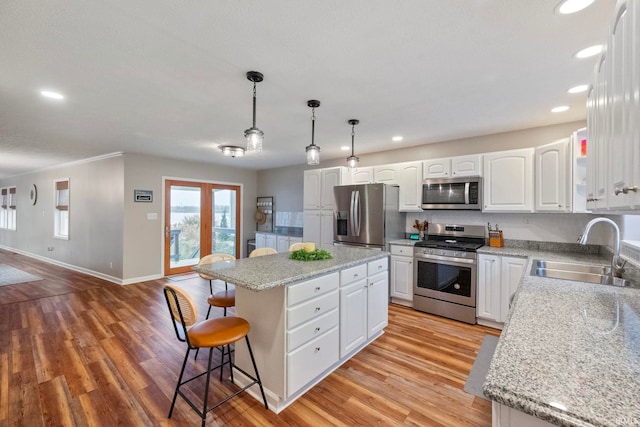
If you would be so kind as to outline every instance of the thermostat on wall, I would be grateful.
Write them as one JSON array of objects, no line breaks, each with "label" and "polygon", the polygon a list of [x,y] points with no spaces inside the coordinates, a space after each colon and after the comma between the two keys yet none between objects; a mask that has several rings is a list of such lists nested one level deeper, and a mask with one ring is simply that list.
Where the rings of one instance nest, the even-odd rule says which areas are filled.
[{"label": "thermostat on wall", "polygon": [[134,190],[134,202],[152,202],[153,200],[153,191],[151,190]]}]

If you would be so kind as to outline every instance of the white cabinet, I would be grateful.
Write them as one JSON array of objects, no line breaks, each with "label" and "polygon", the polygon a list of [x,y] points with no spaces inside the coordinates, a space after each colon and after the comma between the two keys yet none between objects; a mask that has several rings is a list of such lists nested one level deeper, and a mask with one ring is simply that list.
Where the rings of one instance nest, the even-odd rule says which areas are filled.
[{"label": "white cabinet", "polygon": [[636,0],[622,0],[617,3],[611,26],[606,53],[602,55],[595,69],[594,81],[587,101],[588,141],[589,145],[587,177],[587,208],[593,211],[617,211],[622,212],[640,208],[640,172],[637,166],[640,162],[640,132],[638,120],[640,112],[640,2]]},{"label": "white cabinet", "polygon": [[478,279],[477,313],[478,323],[494,327],[501,328],[508,315],[511,300],[521,280],[527,262],[526,258],[503,256],[484,254],[478,254]]},{"label": "white cabinet", "polygon": [[572,170],[571,176],[572,180],[571,184],[572,212],[577,213],[583,213],[588,212],[586,207],[587,193],[587,131],[585,127],[574,132],[571,137],[570,147],[570,151]]},{"label": "white cabinet", "polygon": [[388,323],[388,258],[385,258],[368,263],[366,270],[362,270],[361,266],[346,270],[341,275],[340,302],[340,358],[344,357],[358,348],[365,342],[379,334]]},{"label": "white cabinet", "polygon": [[277,235],[270,233],[264,233],[256,232],[256,249],[261,248],[267,247],[272,248],[277,250]]},{"label": "white cabinet", "polygon": [[374,182],[379,183],[392,184],[399,184],[399,179],[398,175],[399,169],[399,164],[391,164],[389,165],[377,166],[373,168],[374,170]]},{"label": "white cabinet", "polygon": [[304,172],[305,181],[304,190],[304,212],[303,237],[304,241],[314,242],[317,247],[325,249],[333,245],[333,217],[334,201],[333,190],[334,186],[343,184],[347,179],[347,172],[345,167],[334,167],[325,169],[309,170]]},{"label": "white cabinet", "polygon": [[349,173],[350,177],[349,184],[366,184],[375,182],[374,179],[374,168],[370,167],[361,167],[357,168],[351,169]]},{"label": "white cabinet", "polygon": [[421,203],[422,205],[422,188],[423,168],[421,162],[407,162],[396,165],[397,173],[397,183],[399,186],[399,212],[422,212]]},{"label": "white cabinet", "polygon": [[413,299],[413,247],[401,245],[390,245],[390,250],[391,254],[390,261],[390,292],[391,302],[411,307]]},{"label": "white cabinet", "polygon": [[571,168],[569,152],[570,152],[570,139],[566,138],[552,143],[541,146],[535,148],[535,210],[545,212],[567,212],[571,211]]},{"label": "white cabinet", "polygon": [[452,176],[456,177],[467,176],[482,176],[482,155],[467,155],[465,156],[459,156],[451,158],[451,172]]},{"label": "white cabinet", "polygon": [[442,159],[437,159],[425,160],[423,163],[423,175],[425,179],[430,178],[443,178],[451,176],[451,158],[444,158]]},{"label": "white cabinet", "polygon": [[306,242],[314,242],[319,249],[326,249],[333,246],[333,242],[334,232],[333,228],[334,224],[334,219],[333,211],[317,210],[305,210],[303,214],[304,227],[303,228],[303,240]]},{"label": "white cabinet", "polygon": [[423,170],[424,178],[444,178],[451,177],[474,176],[482,176],[482,155],[467,155],[465,156],[458,156],[450,158],[437,159],[427,160],[423,162]]},{"label": "white cabinet", "polygon": [[493,401],[492,402],[492,427],[553,427],[553,425],[541,419]]},{"label": "white cabinet", "polygon": [[278,235],[277,238],[277,248],[276,248],[279,253],[284,253],[289,251],[289,248],[291,244],[295,243],[302,242],[302,238],[298,237],[294,237],[282,235]]},{"label": "white cabinet", "polygon": [[347,175],[346,168],[342,167],[308,170],[304,171],[304,192],[303,205],[304,209],[334,209],[334,204],[333,187],[347,181]]},{"label": "white cabinet", "polygon": [[534,186],[533,180],[534,176],[533,166],[534,148],[488,153],[483,155],[483,169],[484,181],[483,190],[484,201],[483,212],[533,212]]},{"label": "white cabinet", "polygon": [[339,343],[338,314],[339,296],[338,292],[339,276],[336,272],[329,275],[292,285],[287,288],[287,325],[286,329],[287,347],[287,396],[292,396],[309,382],[339,361]]}]

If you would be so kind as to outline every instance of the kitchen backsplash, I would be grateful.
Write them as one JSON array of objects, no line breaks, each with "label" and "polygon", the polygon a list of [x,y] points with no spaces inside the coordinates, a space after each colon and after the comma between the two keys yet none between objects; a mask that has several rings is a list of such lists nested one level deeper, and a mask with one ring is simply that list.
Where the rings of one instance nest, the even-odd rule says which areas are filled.
[{"label": "kitchen backsplash", "polygon": [[296,212],[276,211],[275,226],[286,227],[290,227],[303,228],[303,212]]},{"label": "kitchen backsplash", "polygon": [[[582,234],[586,225],[595,216],[590,214],[547,214],[539,213],[531,214],[509,213],[485,213],[474,211],[426,211],[422,213],[408,213],[406,219],[406,233],[416,232],[411,228],[416,219],[420,221],[426,220],[430,223],[450,223],[466,225],[480,225],[486,227],[489,221],[494,228],[496,223],[503,232],[504,238],[513,240],[575,243]],[[598,229],[594,228],[590,234],[588,243],[604,245],[609,244],[610,229],[603,227]]]}]

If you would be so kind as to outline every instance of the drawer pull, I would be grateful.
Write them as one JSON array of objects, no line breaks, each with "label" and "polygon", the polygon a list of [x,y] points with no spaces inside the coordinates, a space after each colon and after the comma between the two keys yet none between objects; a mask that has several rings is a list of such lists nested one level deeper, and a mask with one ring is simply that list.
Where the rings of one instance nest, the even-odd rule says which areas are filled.
[{"label": "drawer pull", "polygon": [[315,310],[315,312],[319,312],[321,309],[321,307],[316,307]]},{"label": "drawer pull", "polygon": [[319,332],[320,331],[320,327],[316,327],[315,329],[315,333]]},{"label": "drawer pull", "polygon": [[379,265],[378,268],[379,270],[382,269],[382,265]]},{"label": "drawer pull", "polygon": [[352,277],[357,278],[358,276],[358,274],[354,274],[354,276]]},{"label": "drawer pull", "polygon": [[316,287],[315,290],[315,292],[319,292],[321,289],[321,287]]},{"label": "drawer pull", "polygon": [[320,351],[321,348],[320,347],[316,347],[315,350],[316,353]]}]

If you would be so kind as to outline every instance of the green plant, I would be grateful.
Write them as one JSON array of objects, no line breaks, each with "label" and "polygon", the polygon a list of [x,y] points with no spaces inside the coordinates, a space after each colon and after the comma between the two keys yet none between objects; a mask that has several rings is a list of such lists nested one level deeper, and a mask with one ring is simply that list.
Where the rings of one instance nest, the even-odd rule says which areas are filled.
[{"label": "green plant", "polygon": [[317,249],[308,253],[305,249],[299,249],[301,250],[294,251],[289,255],[289,259],[302,261],[306,261],[325,260],[333,258],[331,254],[327,250]]}]

